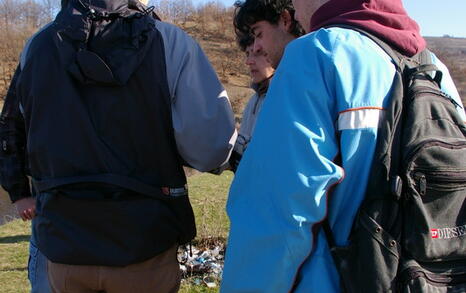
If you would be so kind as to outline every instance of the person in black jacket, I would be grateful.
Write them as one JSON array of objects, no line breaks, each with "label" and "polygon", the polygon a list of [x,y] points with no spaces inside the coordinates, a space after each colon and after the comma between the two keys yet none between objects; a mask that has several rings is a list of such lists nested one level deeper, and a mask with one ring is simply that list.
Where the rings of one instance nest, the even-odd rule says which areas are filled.
[{"label": "person in black jacket", "polygon": [[[0,120],[1,160],[1,184],[9,193],[23,219],[33,219],[33,232],[35,243],[48,260],[48,273],[53,292],[175,292],[179,286],[179,269],[176,260],[176,246],[188,242],[195,236],[195,223],[188,195],[183,165],[202,171],[213,170],[227,161],[236,137],[232,112],[227,95],[210,64],[198,44],[181,30],[156,18],[151,9],[137,1],[109,0],[96,1],[82,0],[62,1],[62,8],[56,18],[28,41],[22,53],[20,63],[11,84]],[[31,177],[36,197],[32,198],[27,174]]]}]

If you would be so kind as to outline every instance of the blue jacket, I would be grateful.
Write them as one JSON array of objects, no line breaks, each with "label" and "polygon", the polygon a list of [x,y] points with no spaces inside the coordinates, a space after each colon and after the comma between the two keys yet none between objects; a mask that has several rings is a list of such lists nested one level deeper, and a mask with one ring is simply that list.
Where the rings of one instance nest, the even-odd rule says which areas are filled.
[{"label": "blue jacket", "polygon": [[[345,245],[356,213],[365,193],[377,137],[378,122],[383,115],[395,73],[395,68],[389,56],[371,40],[357,32],[341,28],[320,29],[302,37],[289,44],[272,82],[255,129],[255,133],[240,164],[230,191],[227,207],[231,225],[221,292],[291,292],[295,284],[294,292],[339,292],[339,277],[330,254],[324,234],[318,225],[327,215],[338,245]],[[460,104],[460,99],[446,67],[434,57],[434,61],[444,73],[442,88]]]}]

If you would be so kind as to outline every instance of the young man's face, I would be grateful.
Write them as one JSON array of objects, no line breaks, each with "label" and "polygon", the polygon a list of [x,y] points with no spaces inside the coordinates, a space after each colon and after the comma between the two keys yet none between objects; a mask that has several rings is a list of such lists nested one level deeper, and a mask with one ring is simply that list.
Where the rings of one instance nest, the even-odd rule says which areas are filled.
[{"label": "young man's face", "polygon": [[282,17],[276,25],[264,20],[259,21],[250,26],[255,39],[254,44],[254,52],[263,52],[270,61],[273,68],[277,68],[283,54],[285,47],[291,40],[295,39],[295,36],[289,33],[289,31],[291,24],[291,18],[286,18]]},{"label": "young man's face", "polygon": [[254,47],[255,46],[251,45],[246,48],[245,54],[246,52],[246,59],[245,63],[249,66],[251,78],[253,83],[259,83],[269,78],[273,75],[274,71],[269,61],[263,52],[258,52],[254,51]]}]

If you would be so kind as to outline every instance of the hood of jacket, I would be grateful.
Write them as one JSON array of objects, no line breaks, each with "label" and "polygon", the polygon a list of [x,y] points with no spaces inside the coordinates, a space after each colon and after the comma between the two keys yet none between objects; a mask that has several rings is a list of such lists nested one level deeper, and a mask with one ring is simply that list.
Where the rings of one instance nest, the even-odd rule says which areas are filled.
[{"label": "hood of jacket", "polygon": [[354,26],[362,29],[382,39],[403,54],[411,57],[425,49],[426,43],[421,35],[418,24],[408,16],[402,4],[402,0],[330,0],[321,6],[314,14],[311,19],[311,30],[315,30],[329,25],[338,24],[344,24]]},{"label": "hood of jacket", "polygon": [[134,0],[70,0],[67,6],[62,9],[55,20],[61,40],[72,44],[75,50],[75,57],[69,66],[68,71],[74,78],[83,83],[90,84],[98,84],[112,86],[125,85],[133,73],[140,65],[152,44],[153,32],[155,25],[155,19],[151,10],[147,8],[138,1]]}]

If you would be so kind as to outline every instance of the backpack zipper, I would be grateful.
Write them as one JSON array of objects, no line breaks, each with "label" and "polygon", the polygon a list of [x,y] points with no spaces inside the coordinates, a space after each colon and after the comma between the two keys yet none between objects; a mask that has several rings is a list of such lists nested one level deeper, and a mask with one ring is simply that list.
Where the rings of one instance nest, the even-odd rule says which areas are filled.
[{"label": "backpack zipper", "polygon": [[437,146],[446,147],[452,149],[461,149],[466,148],[466,141],[459,141],[455,143],[448,143],[440,141],[436,139],[430,139],[418,145],[412,150],[406,156],[404,160],[405,164],[404,165],[404,170],[409,170],[410,168],[409,164],[410,165],[418,152],[422,148],[429,146]]},{"label": "backpack zipper", "polygon": [[417,181],[419,188],[419,192],[421,196],[425,195],[427,190],[427,182],[434,183],[465,183],[466,186],[466,171],[462,171],[458,170],[457,171],[439,172],[430,172],[428,171],[424,173],[417,169],[414,173],[413,177]]},{"label": "backpack zipper", "polygon": [[438,91],[432,90],[431,88],[423,86],[418,86],[420,87],[415,87],[416,91],[416,93],[414,89],[414,88],[410,90],[409,94],[412,95],[410,102],[415,99],[415,98],[421,94],[430,94],[442,97],[448,100],[456,107],[463,109],[463,107],[458,103],[449,95],[440,90]]},{"label": "backpack zipper", "polygon": [[457,183],[466,182],[466,171],[464,170],[441,171],[428,171],[422,172],[423,170],[421,169],[417,169],[417,171],[421,171],[414,174],[418,173],[423,174],[426,179],[427,177],[427,181],[438,183],[446,182],[449,183]]},{"label": "backpack zipper", "polygon": [[459,284],[466,282],[466,274],[464,273],[453,275],[448,276],[425,272],[422,268],[418,267],[411,267],[406,269],[403,273],[404,276],[401,281],[402,283],[406,283],[412,280],[420,277],[426,279],[429,283],[438,284],[449,286]]},{"label": "backpack zipper", "polygon": [[424,196],[426,192],[427,187],[427,183],[426,178],[424,174],[420,172],[417,172],[414,174],[414,178],[418,181],[419,189],[419,194],[422,196]]}]

